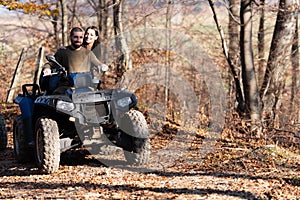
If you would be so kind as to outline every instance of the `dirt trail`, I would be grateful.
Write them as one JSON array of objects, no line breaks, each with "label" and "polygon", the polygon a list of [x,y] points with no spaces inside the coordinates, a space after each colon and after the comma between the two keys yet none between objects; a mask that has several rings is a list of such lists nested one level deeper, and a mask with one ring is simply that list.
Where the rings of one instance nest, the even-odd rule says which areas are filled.
[{"label": "dirt trail", "polygon": [[84,151],[75,151],[62,158],[61,166],[57,172],[51,175],[40,175],[33,164],[18,164],[13,157],[13,150],[10,143],[8,149],[0,154],[0,197],[4,199],[36,199],[44,198],[67,199],[157,199],[299,199],[300,195],[299,180],[295,178],[299,175],[299,170],[289,179],[277,178],[276,171],[265,173],[259,173],[219,171],[202,171],[200,166],[190,166],[178,164],[161,170],[148,172],[137,172],[126,169],[109,167],[103,165]]}]

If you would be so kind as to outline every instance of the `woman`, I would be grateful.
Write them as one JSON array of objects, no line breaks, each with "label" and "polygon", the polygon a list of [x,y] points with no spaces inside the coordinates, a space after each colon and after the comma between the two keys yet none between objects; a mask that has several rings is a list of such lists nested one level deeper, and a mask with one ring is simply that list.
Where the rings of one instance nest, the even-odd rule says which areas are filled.
[{"label": "woman", "polygon": [[[100,44],[99,32],[96,26],[90,26],[86,28],[84,35],[83,41],[83,45],[82,46],[89,50],[91,50],[98,60],[104,61],[103,57],[102,56]],[[104,78],[102,76],[101,70],[94,70],[97,69],[93,66],[91,66],[92,68],[92,75],[93,77],[97,77],[100,79]],[[105,70],[106,68],[108,68],[106,65]]]},{"label": "woman", "polygon": [[83,46],[89,50],[94,50],[96,46],[100,43],[99,38],[99,33],[98,29],[94,26],[90,26],[86,28],[84,35]]}]

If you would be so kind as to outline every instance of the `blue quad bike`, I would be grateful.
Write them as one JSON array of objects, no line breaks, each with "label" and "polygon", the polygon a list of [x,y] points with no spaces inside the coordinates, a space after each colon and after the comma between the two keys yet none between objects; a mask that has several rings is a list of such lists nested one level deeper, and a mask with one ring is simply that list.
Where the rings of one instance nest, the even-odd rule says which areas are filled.
[{"label": "blue quad bike", "polygon": [[0,151],[5,150],[7,146],[7,134],[5,125],[5,121],[3,116],[4,115],[0,114]]},{"label": "blue quad bike", "polygon": [[[147,163],[150,155],[150,144],[149,133],[146,120],[142,113],[135,108],[138,100],[135,94],[125,90],[111,89],[101,90],[99,87],[100,81],[92,77],[91,74],[79,74],[74,81],[74,87],[69,87],[61,94],[57,94],[47,87],[45,92],[41,92],[40,85],[34,84],[28,84],[22,85],[22,93],[17,96],[13,101],[20,106],[21,114],[14,119],[13,132],[14,149],[16,160],[21,163],[27,162],[35,160],[37,167],[41,173],[49,174],[58,170],[60,161],[61,153],[74,148],[85,147],[94,155],[99,154],[109,155],[117,150],[122,148],[127,164],[142,165]],[[65,68],[58,63],[53,56],[46,56],[47,60],[53,64],[51,79],[60,80],[67,80]]]}]

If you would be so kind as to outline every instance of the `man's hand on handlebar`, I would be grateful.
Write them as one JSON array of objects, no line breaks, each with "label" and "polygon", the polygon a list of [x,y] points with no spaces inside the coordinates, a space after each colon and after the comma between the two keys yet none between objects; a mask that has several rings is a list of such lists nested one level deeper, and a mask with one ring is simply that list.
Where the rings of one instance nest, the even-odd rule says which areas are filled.
[{"label": "man's hand on handlebar", "polygon": [[52,75],[51,70],[50,68],[45,68],[43,71],[43,76],[48,76]]},{"label": "man's hand on handlebar", "polygon": [[103,73],[109,70],[109,67],[105,64],[101,64],[103,65],[98,66],[99,72],[102,72]]}]

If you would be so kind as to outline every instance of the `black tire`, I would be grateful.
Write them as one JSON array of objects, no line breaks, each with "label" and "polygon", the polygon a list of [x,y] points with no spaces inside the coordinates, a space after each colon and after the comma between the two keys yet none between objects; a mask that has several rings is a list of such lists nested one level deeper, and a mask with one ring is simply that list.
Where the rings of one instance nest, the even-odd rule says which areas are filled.
[{"label": "black tire", "polygon": [[114,154],[117,150],[115,146],[105,144],[101,146],[100,145],[100,149],[99,154],[104,155],[109,155]]},{"label": "black tire", "polygon": [[121,140],[124,151],[124,154],[128,164],[133,165],[131,164],[138,165],[143,165],[147,163],[149,159],[150,155],[150,143],[148,127],[145,118],[142,113],[136,110],[131,110],[126,112],[121,120],[121,128],[123,133],[121,137]]},{"label": "black tire", "polygon": [[6,149],[7,145],[7,134],[5,126],[5,122],[2,114],[0,114],[0,151]]},{"label": "black tire", "polygon": [[150,139],[148,139],[142,142],[144,143],[143,145],[140,152],[136,153],[132,151],[130,152],[125,150],[124,153],[126,159],[128,164],[131,165],[143,165],[147,164],[150,156]]},{"label": "black tire", "polygon": [[50,174],[58,170],[60,161],[60,146],[59,131],[57,123],[54,120],[46,118],[39,118],[36,123],[35,130],[35,155],[37,166],[40,172],[46,174]]},{"label": "black tire", "polygon": [[29,148],[29,147],[26,134],[25,133],[24,124],[21,115],[19,115],[15,117],[13,125],[13,136],[14,152],[17,162],[21,163],[25,163],[30,162],[34,160],[33,150]]}]

